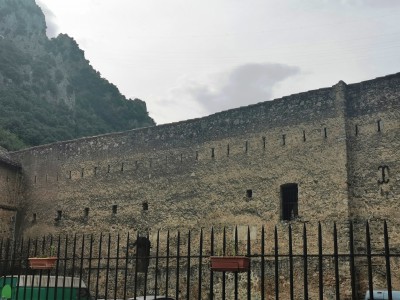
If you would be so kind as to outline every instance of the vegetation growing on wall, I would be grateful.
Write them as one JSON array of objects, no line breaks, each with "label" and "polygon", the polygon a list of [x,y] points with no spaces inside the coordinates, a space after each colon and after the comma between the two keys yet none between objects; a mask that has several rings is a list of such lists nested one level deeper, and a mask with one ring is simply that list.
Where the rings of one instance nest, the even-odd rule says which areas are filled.
[{"label": "vegetation growing on wall", "polygon": [[[84,53],[73,39],[66,35],[62,34],[50,40],[45,35],[43,14],[32,0],[8,9],[13,2],[0,2],[0,8],[3,16],[0,20],[0,86],[0,145],[11,150],[16,150],[28,146],[32,146],[64,140],[113,132],[154,125],[154,121],[149,117],[145,102],[138,99],[128,99],[120,93],[117,87],[101,77],[100,73],[96,71],[84,57]],[[24,22],[18,25],[23,29],[16,30],[13,21],[23,18]]]}]

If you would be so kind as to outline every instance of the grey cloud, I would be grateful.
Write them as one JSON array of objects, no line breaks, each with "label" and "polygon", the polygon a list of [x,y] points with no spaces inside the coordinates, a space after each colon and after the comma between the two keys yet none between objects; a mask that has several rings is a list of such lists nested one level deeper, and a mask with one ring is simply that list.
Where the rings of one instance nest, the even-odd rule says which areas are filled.
[{"label": "grey cloud", "polygon": [[350,5],[361,5],[370,6],[376,8],[383,8],[395,6],[400,6],[400,1],[396,0],[378,0],[380,1],[374,0],[342,0],[342,3]]},{"label": "grey cloud", "polygon": [[215,79],[215,83],[209,84],[193,84],[187,88],[187,93],[209,113],[210,113],[269,100],[271,99],[273,89],[275,85],[289,77],[300,73],[300,68],[281,64],[274,64],[270,63],[258,64],[253,63],[239,66],[225,74],[220,74],[219,79]]},{"label": "grey cloud", "polygon": [[58,26],[56,22],[56,17],[54,13],[48,8],[44,2],[40,0],[36,0],[37,4],[39,5],[43,12],[45,16],[46,20],[47,29],[46,30],[46,35],[50,38],[58,36],[59,30]]}]

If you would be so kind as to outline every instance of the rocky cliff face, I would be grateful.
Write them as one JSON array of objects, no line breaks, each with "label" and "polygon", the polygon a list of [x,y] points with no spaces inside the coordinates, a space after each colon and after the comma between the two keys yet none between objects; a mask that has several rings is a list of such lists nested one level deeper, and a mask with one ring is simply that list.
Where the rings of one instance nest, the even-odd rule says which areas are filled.
[{"label": "rocky cliff face", "polygon": [[46,26],[44,14],[33,0],[0,0],[0,105],[4,108],[0,113],[0,144],[10,149],[17,149],[27,145],[37,145],[50,142],[135,128],[154,125],[154,121],[148,116],[145,102],[138,99],[133,100],[125,98],[116,87],[103,78],[90,64],[74,39],[65,34],[49,40],[46,35]]}]

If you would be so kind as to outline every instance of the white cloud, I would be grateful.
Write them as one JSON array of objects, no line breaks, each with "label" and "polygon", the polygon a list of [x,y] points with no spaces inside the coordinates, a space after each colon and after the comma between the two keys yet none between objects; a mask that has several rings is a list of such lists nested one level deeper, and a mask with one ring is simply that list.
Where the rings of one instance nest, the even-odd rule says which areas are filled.
[{"label": "white cloud", "polygon": [[248,63],[234,68],[225,72],[210,75],[202,80],[200,79],[195,80],[186,78],[181,79],[177,86],[170,90],[167,97],[157,101],[157,105],[152,107],[156,110],[163,108],[163,117],[159,115],[157,121],[161,123],[183,119],[199,117],[224,110],[252,104],[272,99],[273,91],[276,86],[290,77],[300,73],[300,69],[297,67],[274,63]]},{"label": "white cloud", "polygon": [[46,30],[46,34],[49,38],[56,37],[59,33],[59,28],[56,22],[56,17],[55,15],[42,0],[36,0],[37,4],[38,5],[39,5],[45,16],[46,20],[47,29]]},{"label": "white cloud", "polygon": [[205,83],[196,83],[184,88],[188,94],[209,113],[213,113],[219,111],[264,101],[271,99],[274,86],[280,82],[300,72],[299,68],[282,64],[270,63],[249,63],[237,67],[225,73],[212,76],[212,81]]}]

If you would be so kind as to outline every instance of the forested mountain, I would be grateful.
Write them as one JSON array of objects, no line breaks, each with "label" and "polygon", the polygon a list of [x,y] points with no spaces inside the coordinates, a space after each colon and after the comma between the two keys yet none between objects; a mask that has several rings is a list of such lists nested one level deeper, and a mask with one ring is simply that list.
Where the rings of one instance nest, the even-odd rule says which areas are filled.
[{"label": "forested mountain", "polygon": [[73,38],[61,33],[57,38],[48,39],[45,33],[46,27],[44,15],[34,0],[0,0],[0,145],[11,150],[58,141],[154,125],[154,121],[150,118],[144,101],[127,99],[120,93],[117,87],[101,77],[85,58],[84,53]]}]

